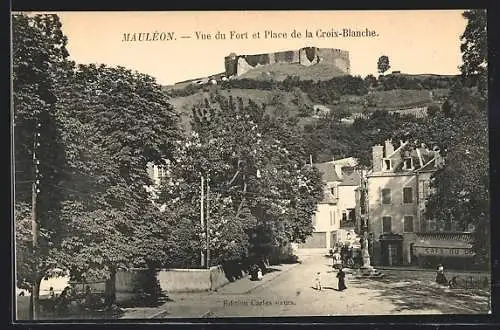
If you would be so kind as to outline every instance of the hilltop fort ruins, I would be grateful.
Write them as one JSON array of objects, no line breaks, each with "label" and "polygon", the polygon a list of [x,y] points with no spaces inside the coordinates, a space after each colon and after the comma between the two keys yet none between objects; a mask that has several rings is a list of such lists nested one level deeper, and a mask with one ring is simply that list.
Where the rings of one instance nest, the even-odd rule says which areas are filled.
[{"label": "hilltop fort ruins", "polygon": [[305,47],[300,49],[263,54],[247,55],[238,55],[233,53],[225,57],[225,72],[226,76],[239,76],[254,68],[278,63],[289,64],[299,64],[305,66],[310,66],[319,63],[326,63],[330,64],[346,74],[350,74],[350,67],[349,52],[344,50],[329,48]]}]

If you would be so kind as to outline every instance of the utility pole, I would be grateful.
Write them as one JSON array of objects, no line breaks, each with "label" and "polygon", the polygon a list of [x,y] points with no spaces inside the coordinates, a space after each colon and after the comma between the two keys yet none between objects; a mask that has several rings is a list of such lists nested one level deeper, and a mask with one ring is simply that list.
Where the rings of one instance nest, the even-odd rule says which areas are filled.
[{"label": "utility pole", "polygon": [[32,212],[31,216],[32,234],[33,262],[33,268],[32,291],[31,293],[32,319],[37,321],[39,312],[39,290],[40,284],[38,270],[38,249],[39,229],[39,225],[37,219],[37,198],[40,191],[39,186],[39,161],[36,156],[36,149],[41,145],[38,141],[40,134],[37,130],[42,126],[38,122],[34,132],[33,153],[33,170],[32,197]]},{"label": "utility pole", "polygon": [[[202,230],[203,230],[205,226],[204,225],[204,178],[202,174],[201,179],[201,189],[200,208],[200,222]],[[201,262],[200,260],[201,267],[204,267],[205,265],[205,257],[204,248],[201,248]]]},{"label": "utility pole", "polygon": [[210,225],[210,210],[209,205],[210,197],[210,184],[209,186],[210,179],[208,175],[207,176],[207,185],[206,206],[207,207],[206,214],[206,266],[208,270],[210,267],[210,231],[209,233]]}]

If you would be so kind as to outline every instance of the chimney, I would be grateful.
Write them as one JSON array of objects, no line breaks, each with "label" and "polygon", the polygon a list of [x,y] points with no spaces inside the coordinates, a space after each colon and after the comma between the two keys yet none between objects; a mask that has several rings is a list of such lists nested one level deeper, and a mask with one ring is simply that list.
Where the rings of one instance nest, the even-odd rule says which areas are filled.
[{"label": "chimney", "polygon": [[342,166],[343,165],[337,164],[334,165],[335,171],[337,175],[341,180],[343,179]]},{"label": "chimney", "polygon": [[376,145],[372,147],[372,164],[373,172],[380,172],[382,171],[382,167],[383,149],[384,147],[381,145]]},{"label": "chimney", "polygon": [[394,150],[394,147],[390,139],[389,139],[385,141],[385,157],[387,157],[393,154]]}]

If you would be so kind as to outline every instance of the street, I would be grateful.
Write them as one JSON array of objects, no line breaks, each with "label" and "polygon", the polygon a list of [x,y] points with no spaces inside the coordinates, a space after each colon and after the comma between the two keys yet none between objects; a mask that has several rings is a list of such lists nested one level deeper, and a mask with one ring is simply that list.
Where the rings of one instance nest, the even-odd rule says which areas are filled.
[{"label": "street", "polygon": [[[423,276],[417,276],[414,271],[412,276],[408,276],[408,272],[396,270],[387,270],[383,279],[356,279],[350,276],[346,278],[347,291],[337,292],[336,272],[331,270],[331,260],[320,255],[303,258],[303,262],[265,275],[263,282],[253,289],[248,290],[248,280],[244,279],[231,283],[215,292],[203,293],[170,294],[167,302],[153,309],[131,309],[126,311],[124,318],[217,317],[258,317],[368,315],[413,314],[487,314],[489,310],[489,293],[478,290],[450,290],[434,283],[431,271],[422,271]],[[313,289],[316,272],[321,272],[322,291]]]}]

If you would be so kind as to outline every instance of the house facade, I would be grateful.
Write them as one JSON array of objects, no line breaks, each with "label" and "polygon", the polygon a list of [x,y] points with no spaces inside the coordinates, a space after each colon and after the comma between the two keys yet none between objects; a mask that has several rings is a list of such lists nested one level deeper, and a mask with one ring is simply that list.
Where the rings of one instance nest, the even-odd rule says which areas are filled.
[{"label": "house facade", "polygon": [[471,248],[470,233],[460,232],[451,224],[446,227],[438,227],[435,219],[428,219],[425,214],[425,203],[432,192],[431,187],[432,174],[445,164],[436,146],[431,150],[424,145],[410,147],[409,143],[401,141],[396,149],[391,140],[386,140],[384,145],[376,145],[372,147],[372,168],[366,175],[356,193],[358,215],[356,227],[361,232],[368,231],[370,254],[374,265],[397,265],[420,264],[429,260],[434,264],[441,260],[450,260],[458,258],[462,261],[472,256]]},{"label": "house facade", "polygon": [[425,201],[430,191],[428,191],[430,177],[437,168],[436,158],[440,158],[438,150],[429,150],[424,146],[412,149],[406,148],[408,142],[401,142],[396,149],[391,140],[386,140],[384,145],[375,145],[372,149],[372,169],[366,174],[365,195],[367,208],[365,225],[370,237],[373,263],[377,265],[392,265],[411,264],[414,258],[412,249],[416,240],[416,235],[425,224],[423,213],[425,209]]},{"label": "house facade", "polygon": [[345,158],[338,160],[334,160],[322,163],[318,163],[314,165],[322,174],[322,179],[325,184],[325,188],[323,200],[317,206],[317,210],[315,214],[312,218],[312,223],[314,227],[312,235],[303,243],[295,245],[296,250],[303,251],[322,253],[328,252],[338,242],[349,240],[355,241],[355,232],[354,234],[356,201],[355,194],[355,189],[359,186],[360,178],[359,174],[354,168],[357,164],[357,160],[353,158]]}]

